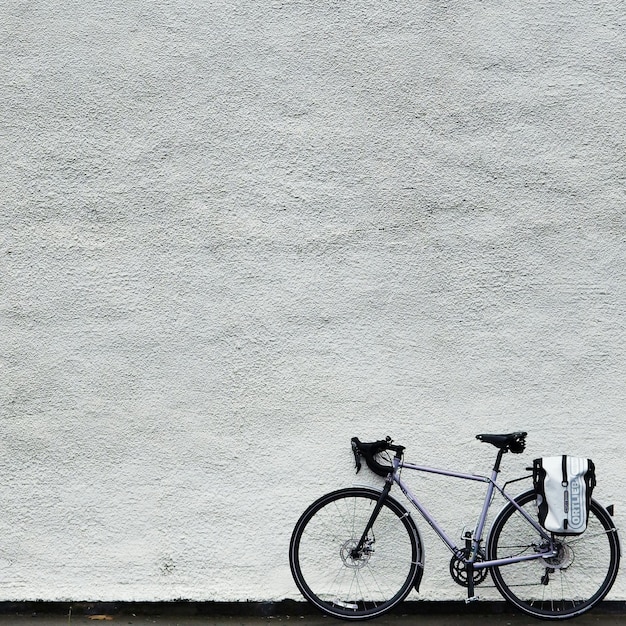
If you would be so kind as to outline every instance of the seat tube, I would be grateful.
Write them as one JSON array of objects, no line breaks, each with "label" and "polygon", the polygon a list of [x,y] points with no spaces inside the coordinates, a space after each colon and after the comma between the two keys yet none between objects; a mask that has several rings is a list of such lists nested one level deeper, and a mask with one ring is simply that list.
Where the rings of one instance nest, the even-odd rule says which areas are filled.
[{"label": "seat tube", "polygon": [[491,479],[488,485],[483,507],[475,531],[472,547],[472,553],[469,559],[473,562],[476,558],[479,546],[479,543],[482,537],[486,522],[488,511],[490,507],[495,488],[495,483],[497,476],[497,471],[493,470]]},{"label": "seat tube", "polygon": [[492,471],[491,478],[489,482],[482,510],[476,527],[472,544],[472,552],[469,560],[473,563],[476,559],[478,554],[480,539],[481,541],[486,521],[487,515],[493,496],[496,482],[500,469],[500,467],[504,450],[500,449],[498,453],[497,458]]},{"label": "seat tube", "polygon": [[467,584],[468,602],[477,599],[475,595],[474,574],[474,564],[478,558],[479,554],[480,544],[486,521],[487,515],[493,496],[498,470],[494,467],[487,489],[486,494],[481,513],[476,526],[471,542],[471,547],[469,557],[465,563],[467,576]]}]

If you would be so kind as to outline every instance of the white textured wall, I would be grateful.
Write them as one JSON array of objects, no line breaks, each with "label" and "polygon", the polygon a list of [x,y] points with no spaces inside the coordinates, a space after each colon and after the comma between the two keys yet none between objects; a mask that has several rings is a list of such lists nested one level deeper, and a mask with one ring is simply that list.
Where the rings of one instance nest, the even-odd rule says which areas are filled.
[{"label": "white textured wall", "polygon": [[[492,451],[473,439],[477,431],[529,430],[527,455],[507,458],[504,475],[512,478],[535,456],[562,451],[594,457],[599,471],[598,497],[625,516],[623,418],[626,407],[625,87],[626,61],[623,1],[466,2],[127,0],[4,0],[0,6],[1,298],[0,599],[271,600],[299,597],[288,572],[287,547],[292,525],[306,505],[323,492],[353,482],[349,437],[376,438],[389,434],[408,447],[409,459],[487,472]],[[461,599],[464,592],[447,577],[447,556],[426,531],[428,558],[423,598]],[[448,491],[442,510],[457,531],[476,514],[465,493]],[[433,499],[443,488],[431,480],[420,491]],[[610,598],[626,599],[621,577]]]}]

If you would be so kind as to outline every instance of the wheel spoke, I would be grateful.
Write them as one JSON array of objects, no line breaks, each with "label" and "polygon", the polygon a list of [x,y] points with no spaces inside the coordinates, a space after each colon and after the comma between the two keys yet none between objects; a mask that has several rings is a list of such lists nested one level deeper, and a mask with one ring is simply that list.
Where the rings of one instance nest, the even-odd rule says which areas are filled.
[{"label": "wheel spoke", "polygon": [[[491,568],[492,576],[497,587],[505,597],[523,611],[533,616],[549,619],[561,619],[578,615],[590,609],[608,593],[616,577],[620,556],[616,530],[609,515],[594,501],[590,510],[588,531],[578,536],[555,536],[552,556]],[[532,525],[520,515],[514,505],[508,505],[495,521],[490,535],[488,549],[490,559],[499,559],[538,551],[542,546],[547,547]],[[536,516],[535,494],[528,492],[517,498],[517,502],[532,516]]]},{"label": "wheel spoke", "polygon": [[318,500],[303,515],[295,527],[290,549],[290,561],[295,580],[303,595],[324,612],[333,616],[356,619],[380,615],[402,600],[411,589],[421,557],[421,545],[416,527],[404,508],[390,498],[385,502],[359,553],[355,550],[374,509],[380,494],[372,490],[355,488],[335,492]]}]

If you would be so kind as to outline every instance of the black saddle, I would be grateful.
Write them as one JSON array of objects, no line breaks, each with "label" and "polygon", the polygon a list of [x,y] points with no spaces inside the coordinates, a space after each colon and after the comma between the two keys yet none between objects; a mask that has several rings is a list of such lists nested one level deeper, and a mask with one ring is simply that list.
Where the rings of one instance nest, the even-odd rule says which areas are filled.
[{"label": "black saddle", "polygon": [[482,442],[491,444],[500,449],[506,452],[509,451],[516,454],[522,453],[524,451],[526,444],[525,440],[527,433],[522,431],[506,434],[482,434],[476,435],[476,438]]}]

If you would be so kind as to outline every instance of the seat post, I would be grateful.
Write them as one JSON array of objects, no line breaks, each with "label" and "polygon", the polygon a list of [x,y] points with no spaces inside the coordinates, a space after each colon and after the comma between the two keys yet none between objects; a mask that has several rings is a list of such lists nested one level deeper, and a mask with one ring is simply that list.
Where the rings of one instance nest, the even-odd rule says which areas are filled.
[{"label": "seat post", "polygon": [[500,467],[503,455],[507,450],[506,448],[500,448],[499,450],[493,470],[495,473],[499,473],[500,469]]}]

